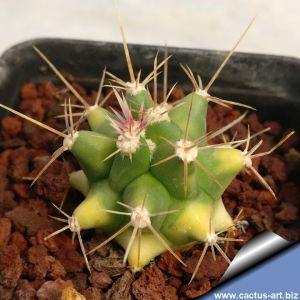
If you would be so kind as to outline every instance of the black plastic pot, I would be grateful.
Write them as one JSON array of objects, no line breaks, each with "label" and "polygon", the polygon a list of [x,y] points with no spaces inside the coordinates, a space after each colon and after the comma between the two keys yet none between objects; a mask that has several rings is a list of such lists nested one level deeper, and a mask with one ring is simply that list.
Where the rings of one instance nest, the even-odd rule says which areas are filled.
[{"label": "black plastic pot", "polygon": [[[56,81],[57,79],[51,70],[43,73],[40,69],[44,64],[41,59],[35,52],[32,47],[34,45],[41,49],[58,68],[73,75],[76,81],[88,86],[96,86],[98,82],[100,73],[103,67],[107,66],[108,70],[125,78],[128,76],[122,45],[116,43],[55,39],[36,39],[19,44],[6,51],[0,59],[0,100],[12,106],[18,98],[18,91],[22,84],[29,80],[40,81],[49,77]],[[300,127],[298,119],[300,112],[300,63],[298,59],[286,57],[243,53],[235,53],[228,63],[211,89],[212,94],[224,97],[226,99],[238,100],[244,103],[250,103],[257,108],[261,117],[280,121],[287,127]],[[211,77],[225,56],[226,52],[196,49],[170,48],[168,53],[173,55],[169,64],[170,82],[179,82],[181,86],[192,88],[179,66],[180,63],[189,65],[195,73],[201,74],[204,84]],[[158,49],[162,55],[164,48],[153,46],[129,45],[130,50],[136,70],[142,69],[144,76],[153,68],[153,61]]]},{"label": "black plastic pot", "polygon": [[[104,65],[111,72],[124,78],[128,77],[128,73],[123,52],[122,44],[100,42],[56,39],[36,39],[19,44],[6,51],[0,58],[0,102],[12,107],[17,103],[20,87],[29,80],[39,82],[46,78],[55,81],[59,81],[50,69],[40,68],[46,65],[31,47],[34,45],[44,52],[53,63],[61,70],[72,75],[76,81],[87,87],[96,88],[99,82],[99,77]],[[263,119],[276,120],[280,122],[286,127],[300,129],[300,60],[294,58],[266,55],[262,55],[243,53],[235,53],[222,72],[210,91],[213,95],[249,104],[257,108],[259,116]],[[169,54],[173,55],[169,63],[169,83],[179,82],[181,86],[191,89],[191,85],[179,66],[179,63],[186,64],[196,73],[200,74],[204,83],[211,77],[225,57],[226,53],[208,50],[173,48],[169,48]],[[162,57],[164,49],[160,47],[152,46],[130,45],[129,47],[135,70],[141,69],[146,76],[153,68],[153,60],[158,48]],[[289,244],[276,240],[276,243],[266,245],[264,253],[255,253],[252,242],[252,255],[249,259],[247,268],[265,258],[286,247]],[[0,110],[0,117],[7,113],[3,110]],[[235,272],[225,278],[227,279],[240,272]],[[266,234],[263,239],[267,240]]]}]

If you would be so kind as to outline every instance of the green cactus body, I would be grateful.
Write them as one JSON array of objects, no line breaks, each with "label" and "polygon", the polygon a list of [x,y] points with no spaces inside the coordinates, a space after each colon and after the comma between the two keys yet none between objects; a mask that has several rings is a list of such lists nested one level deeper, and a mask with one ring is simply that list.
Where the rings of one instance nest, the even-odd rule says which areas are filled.
[{"label": "green cactus body", "polygon": [[204,241],[210,226],[210,218],[212,213],[213,203],[212,199],[203,192],[194,199],[187,200],[185,199],[173,199],[171,209],[175,209],[179,210],[177,213],[167,216],[163,224],[162,231],[167,238],[172,242],[177,245],[184,245],[189,243],[193,241]]},{"label": "green cactus body", "polygon": [[159,145],[165,142],[164,138],[165,139],[169,139],[171,141],[175,141],[179,140],[182,134],[182,132],[178,126],[175,123],[167,121],[163,121],[161,122],[157,122],[148,126],[146,130],[146,138],[148,138],[152,140],[156,145]]},{"label": "green cactus body", "polygon": [[[149,173],[145,173],[130,183],[126,188],[123,194],[123,202],[133,207],[141,206],[144,200],[145,201],[144,205],[147,210],[151,213],[155,213],[164,211],[168,211],[170,204],[171,200],[168,192],[164,186],[155,178]],[[165,217],[166,216],[158,216],[152,219],[152,225],[158,230],[159,230]]]},{"label": "green cactus body", "polygon": [[204,97],[195,92],[192,92],[186,96],[180,101],[178,102],[178,106],[170,112],[170,118],[184,133],[186,126],[186,122],[190,107],[192,103],[192,106],[190,120],[187,136],[189,140],[193,141],[204,136],[206,133],[206,116],[207,112],[208,102]]},{"label": "green cactus body", "polygon": [[111,141],[104,136],[95,132],[89,131],[79,131],[77,136],[70,150],[76,158],[81,166],[87,177],[90,182],[94,182],[97,180],[107,177],[110,171],[112,163],[112,159],[105,160],[116,148],[115,142]]},{"label": "green cactus body", "polygon": [[236,176],[244,167],[244,161],[242,151],[235,149],[229,148],[223,147],[225,148],[220,148],[200,150],[197,159],[203,167],[203,169],[197,167],[197,172],[199,177],[199,181],[200,189],[210,196],[215,201],[219,200],[227,187]]},{"label": "green cactus body", "polygon": [[137,112],[139,111],[141,106],[143,105],[145,109],[148,109],[152,107],[153,103],[153,102],[149,93],[143,86],[141,86],[137,88],[131,88],[127,89],[126,94],[126,99],[132,111],[134,116],[137,116]]},{"label": "green cactus body", "polygon": [[[64,138],[63,145],[54,156],[55,158],[68,149],[77,159],[81,169],[69,175],[70,184],[84,195],[84,199],[74,211],[72,217],[66,214],[69,230],[78,234],[81,247],[84,254],[84,248],[80,233],[81,229],[97,229],[111,235],[101,246],[113,239],[117,241],[125,250],[125,259],[134,270],[141,269],[158,255],[168,250],[180,261],[180,259],[170,247],[174,246],[179,247],[195,242],[213,246],[220,247],[216,244],[218,240],[224,241],[224,237],[218,237],[218,232],[223,232],[234,225],[222,202],[222,194],[238,173],[245,168],[253,170],[251,158],[255,150],[248,151],[250,135],[244,151],[235,149],[233,142],[210,146],[207,143],[206,120],[208,105],[207,89],[201,90],[195,79],[189,69],[185,70],[192,82],[196,91],[189,94],[174,104],[168,104],[165,96],[162,103],[154,101],[144,83],[154,77],[157,70],[153,71],[142,84],[135,80],[132,67],[129,66],[131,83],[127,83],[112,75],[114,81],[126,89],[125,96],[113,90],[120,106],[120,111],[109,111],[97,105],[90,107],[81,99],[86,108],[83,115],[88,121],[91,131],[74,131],[72,119],[67,122],[67,135],[35,121],[33,122]],[[0,104],[0,106],[11,111],[28,120],[30,118]],[[69,112],[65,117],[72,116],[71,104],[69,100]]]},{"label": "green cactus body", "polygon": [[173,155],[174,155],[174,148],[167,143],[163,143],[158,146],[154,154],[152,161],[153,166],[150,168],[152,174],[166,186],[171,196],[181,199],[188,199],[193,198],[197,196],[200,190],[199,179],[195,165],[191,162],[188,171],[188,181],[187,190],[185,193],[184,186],[184,168],[182,160],[176,157],[158,165],[155,164]]},{"label": "green cactus body", "polygon": [[121,200],[121,195],[114,191],[110,186],[107,179],[102,181],[99,181],[91,185],[90,189],[86,197],[79,205],[74,211],[73,215],[75,216],[78,222],[79,226],[83,229],[100,228],[106,232],[112,232],[122,224],[124,217],[119,215],[113,215],[105,210],[118,210],[123,209],[116,203]]},{"label": "green cactus body", "polygon": [[[215,132],[207,134],[206,123],[208,103],[213,102],[228,107],[234,103],[209,95],[208,91],[222,70],[253,22],[253,19],[233,48],[204,88],[200,77],[194,75],[188,66],[181,67],[191,81],[194,91],[172,104],[167,102],[172,90],[167,93],[167,62],[169,58],[166,53],[164,61],[157,65],[157,55],[154,61],[154,70],[140,83],[141,72],[135,76],[122,25],[121,30],[130,79],[128,83],[104,70],[95,102],[91,107],[41,51],[34,47],[36,51],[76,97],[80,104],[65,101],[64,108],[66,131],[61,132],[10,108],[0,103],[1,107],[63,138],[63,145],[57,149],[50,160],[35,177],[33,184],[63,152],[69,150],[76,158],[82,170],[71,173],[69,179],[71,186],[83,194],[84,200],[76,207],[71,216],[54,205],[65,218],[55,218],[67,225],[45,238],[49,238],[67,229],[78,236],[79,242],[87,267],[91,271],[80,230],[95,229],[108,235],[107,239],[89,252],[92,252],[114,239],[125,250],[124,259],[133,270],[140,270],[158,255],[168,250],[179,262],[184,263],[171,247],[179,249],[195,243],[204,243],[203,251],[192,275],[191,280],[195,277],[206,251],[210,251],[215,259],[215,248],[229,264],[230,260],[220,245],[227,241],[241,241],[224,235],[236,224],[238,218],[232,219],[224,207],[222,196],[225,190],[240,171],[245,170],[255,175],[274,197],[276,196],[269,185],[253,166],[252,159],[271,153],[293,134],[293,131],[268,151],[260,153],[255,153],[262,141],[249,150],[251,137],[250,130],[244,140],[226,142],[215,145],[209,145],[208,142],[241,121],[245,114]],[[101,95],[106,73],[111,77],[115,87],[100,104]],[[163,102],[158,101],[157,81],[158,71],[164,65]],[[102,106],[113,92],[121,109],[107,109]],[[72,107],[85,109],[77,122],[73,122]],[[78,131],[79,125],[86,118],[91,130]],[[149,90],[148,83],[153,80],[153,100]],[[236,148],[244,144],[243,152]],[[240,103],[235,103],[246,108],[250,107]],[[119,86],[123,93],[116,91]]]},{"label": "green cactus body", "polygon": [[[154,105],[147,92],[143,90],[133,94],[126,94],[126,99],[118,98],[123,115],[110,116],[103,108],[95,109],[88,117],[89,124],[96,132],[80,131],[72,144],[71,151],[80,163],[82,170],[71,175],[70,180],[72,186],[86,195],[85,199],[75,210],[73,215],[82,229],[96,228],[108,233],[116,232],[115,240],[125,249],[129,265],[135,269],[139,269],[146,265],[156,256],[168,250],[170,246],[181,246],[194,242],[205,241],[211,229],[222,230],[232,226],[233,222],[223,205],[221,197],[225,189],[244,166],[244,158],[242,152],[229,146],[207,147],[206,138],[206,126],[207,100],[202,96],[194,92],[185,97],[169,112],[164,104]],[[146,218],[141,223],[140,218]],[[140,116],[144,111],[145,117]]]},{"label": "green cactus body", "polygon": [[[128,263],[134,271],[139,271],[157,256],[167,251],[167,248],[159,242],[156,236],[152,233],[147,231],[142,233],[140,245],[139,247],[137,239],[135,239],[131,248],[128,258]],[[133,229],[129,229],[123,233],[116,238],[116,241],[125,249],[127,249],[129,240],[132,235]],[[140,252],[140,259],[138,259],[138,252]]]},{"label": "green cactus body", "polygon": [[120,192],[134,179],[140,175],[148,171],[150,165],[151,157],[149,148],[144,140],[142,140],[144,144],[140,146],[140,147],[132,157],[126,156],[122,154],[117,154],[112,165],[109,176],[111,185],[114,189]]},{"label": "green cactus body", "polygon": [[85,197],[88,194],[89,190],[89,184],[88,179],[83,170],[73,171],[69,176],[69,181],[71,186],[75,189],[82,193]]},{"label": "green cactus body", "polygon": [[117,135],[116,131],[112,127],[109,122],[108,117],[114,118],[114,115],[103,107],[97,106],[98,107],[94,107],[87,112],[87,119],[90,127],[92,131],[111,137],[116,137]]},{"label": "green cactus body", "polygon": [[234,223],[231,217],[224,206],[222,199],[223,198],[218,198],[220,199],[216,201],[213,207],[213,211],[211,223],[212,222],[213,229],[217,232],[225,231],[232,227],[234,224]]}]

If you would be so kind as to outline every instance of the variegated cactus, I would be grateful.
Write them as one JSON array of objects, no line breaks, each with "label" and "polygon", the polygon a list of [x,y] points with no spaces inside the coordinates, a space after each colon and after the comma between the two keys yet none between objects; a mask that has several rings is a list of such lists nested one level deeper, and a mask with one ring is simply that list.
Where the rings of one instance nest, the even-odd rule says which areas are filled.
[{"label": "variegated cactus", "polygon": [[[209,89],[236,48],[238,43],[228,55],[209,83],[203,89],[200,77],[195,77],[189,67],[181,66],[193,85],[194,90],[176,103],[169,103],[168,99],[172,90],[167,94],[167,56],[159,65],[155,57],[153,70],[142,82],[139,74],[135,75],[123,33],[123,42],[131,81],[127,82],[104,70],[97,99],[94,105],[90,106],[77,92],[40,50],[36,50],[83,105],[84,109],[79,120],[74,123],[72,111],[73,104],[69,100],[64,103],[66,131],[62,133],[1,104],[2,107],[64,138],[62,145],[35,178],[34,182],[46,171],[49,165],[65,151],[70,151],[80,164],[81,170],[70,174],[70,184],[86,197],[74,211],[71,216],[57,208],[65,217],[56,219],[68,223],[65,227],[51,234],[49,238],[67,229],[78,235],[81,248],[89,269],[88,260],[80,233],[84,229],[99,229],[110,237],[90,252],[114,240],[125,249],[124,262],[135,270],[140,270],[159,254],[169,250],[180,262],[184,263],[172,248],[194,243],[205,243],[204,249],[191,280],[195,275],[209,246],[214,256],[215,249],[229,262],[228,258],[219,244],[236,240],[223,234],[236,225],[224,207],[222,200],[222,194],[238,173],[244,170],[252,172],[275,197],[271,188],[258,173],[252,165],[252,159],[270,153],[290,136],[288,136],[269,151],[264,153],[255,154],[262,141],[249,150],[250,133],[244,139],[212,145],[208,141],[232,127],[243,119],[245,114],[226,126],[214,132],[206,132],[206,119],[209,102],[214,102],[226,106],[235,104],[248,108],[248,106],[220,99],[209,95]],[[114,85],[112,89],[121,109],[117,110],[104,108],[100,96],[105,79],[105,73],[109,75]],[[160,68],[164,68],[164,98],[159,102],[157,98],[157,75]],[[78,130],[80,122],[86,119],[91,130]],[[148,84],[153,80],[153,96],[149,93]],[[241,145],[244,150],[238,150]],[[249,29],[250,24],[242,35]]]}]

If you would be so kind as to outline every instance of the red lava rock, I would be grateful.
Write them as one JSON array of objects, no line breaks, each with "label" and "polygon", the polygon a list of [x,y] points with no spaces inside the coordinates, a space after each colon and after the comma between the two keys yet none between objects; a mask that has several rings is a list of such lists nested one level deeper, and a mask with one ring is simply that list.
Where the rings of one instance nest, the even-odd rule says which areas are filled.
[{"label": "red lava rock", "polygon": [[264,229],[267,230],[272,231],[274,222],[274,215],[271,207],[265,205],[260,208],[260,213],[263,219]]},{"label": "red lava rock", "polygon": [[278,136],[282,134],[282,127],[280,123],[273,121],[265,121],[264,123],[264,127],[268,128],[269,127],[271,128],[270,131],[267,132],[270,134],[276,136]]},{"label": "red lava rock", "polygon": [[185,296],[188,298],[194,298],[199,297],[204,294],[208,292],[212,287],[210,281],[208,280],[203,280],[197,281],[195,280],[188,286],[184,292]]},{"label": "red lava rock", "polygon": [[[245,190],[245,185],[247,186],[247,190],[252,189],[248,187],[250,186],[253,181],[257,181],[256,178],[249,173],[245,171],[245,169],[241,171],[241,172],[238,176],[238,177],[242,184],[241,186],[241,190]],[[258,169],[256,165],[254,163],[255,163],[255,159],[253,162],[253,167],[257,170]]]},{"label": "red lava rock", "polygon": [[89,278],[89,280],[93,286],[100,289],[104,289],[109,287],[112,283],[112,280],[108,274],[104,272],[99,272],[93,271]]},{"label": "red lava rock", "polygon": [[[47,80],[43,80],[38,87],[38,97],[47,98],[48,100],[52,100],[49,102],[53,104],[51,105],[57,105],[56,101],[52,101],[57,99],[57,93],[59,92],[59,88],[52,83],[52,82]],[[48,109],[50,108],[48,107],[47,107]]]},{"label": "red lava rock", "polygon": [[[222,256],[218,255],[216,255],[216,262],[213,258],[212,254],[208,251],[205,256],[205,258],[202,262],[198,271],[195,277],[196,279],[201,280],[204,278],[214,279],[218,278],[223,275],[226,270],[228,266],[227,262],[226,261]],[[187,273],[192,274],[193,274],[194,271],[198,261],[201,255],[202,251],[196,250],[194,250],[191,257],[188,258],[186,262],[186,266],[185,268]]]},{"label": "red lava rock", "polygon": [[20,280],[18,286],[14,295],[14,300],[33,300],[35,299],[36,291],[30,283],[26,280]]},{"label": "red lava rock", "polygon": [[76,246],[76,242],[73,243],[71,238],[66,235],[66,234],[62,233],[51,238],[45,240],[45,238],[55,231],[54,230],[50,228],[45,229],[39,230],[37,234],[33,237],[31,237],[30,242],[34,245],[43,245],[52,253],[54,253],[58,251],[63,248],[64,249],[75,250]]},{"label": "red lava rock", "polygon": [[[19,107],[21,112],[41,122],[42,121],[44,120],[45,113],[45,109],[44,109],[42,100],[38,98],[34,98],[36,99],[27,99],[21,102]],[[25,126],[25,121],[24,124]]]},{"label": "red lava rock", "polygon": [[120,298],[116,299],[110,298],[106,298],[101,290],[98,289],[93,287],[90,287],[85,290],[81,292],[82,295],[86,297],[87,300],[102,300],[106,299],[117,300],[121,299],[123,300],[127,300],[124,298]]},{"label": "red lava rock", "polygon": [[71,170],[70,169],[70,164],[58,161],[55,161],[47,171],[40,178],[36,183],[36,191],[39,196],[45,198],[54,203],[59,205],[64,198],[70,186],[68,174]]},{"label": "red lava rock", "polygon": [[56,137],[57,136],[52,133],[47,131],[46,130],[39,127],[37,125],[28,122],[24,123],[24,133],[27,140],[30,145],[35,149],[43,149],[48,150],[52,142]]},{"label": "red lava rock", "polygon": [[296,207],[292,205],[288,205],[284,207],[283,208],[280,212],[279,212],[275,214],[275,218],[280,221],[284,223],[289,223],[295,221],[299,218],[299,209]]},{"label": "red lava rock", "polygon": [[56,259],[52,256],[47,256],[47,260],[49,264],[50,267],[48,271],[48,276],[51,280],[52,279],[62,278],[66,276],[66,272],[62,264]]},{"label": "red lava rock", "polygon": [[87,279],[88,275],[84,273],[72,273],[69,277],[68,275],[68,279],[72,280],[73,284],[74,284],[74,288],[79,292],[84,290],[87,289],[88,285]]},{"label": "red lava rock", "polygon": [[[274,138],[270,135],[265,134],[260,138],[264,141],[263,142],[259,148],[256,152],[256,153],[260,153],[268,151],[275,145]],[[258,159],[254,159],[255,162]],[[257,140],[256,145],[258,142]]]},{"label": "red lava rock", "polygon": [[300,201],[300,192],[298,186],[293,182],[286,182],[285,184],[284,182],[280,189],[279,194],[279,198],[280,198],[282,202],[290,203],[292,204],[299,205]]},{"label": "red lava rock", "polygon": [[[248,127],[244,124],[242,123],[240,123],[238,124],[229,130],[229,131],[231,134],[232,137],[236,132],[238,134],[236,135],[237,139],[241,139],[247,136]],[[230,119],[227,118],[225,119],[229,121],[222,122],[222,126],[224,126],[235,119],[237,118],[235,116],[234,118],[230,118]]]},{"label": "red lava rock", "polygon": [[259,122],[258,117],[256,113],[251,113],[247,118],[247,122],[250,126],[250,128],[252,132],[258,132],[264,129],[264,126]]},{"label": "red lava rock", "polygon": [[18,196],[25,199],[29,198],[30,193],[28,185],[27,185],[23,183],[16,183],[14,184],[13,185],[13,189],[17,196]]},{"label": "red lava rock", "polygon": [[3,190],[5,190],[7,188],[8,184],[8,180],[5,173],[5,175],[1,175],[4,173],[2,173],[3,171],[6,172],[6,168],[5,170],[1,165],[0,167],[0,191]]},{"label": "red lava rock", "polygon": [[209,106],[207,112],[207,125],[208,131],[210,131],[216,129],[218,127],[219,119],[217,115],[214,111],[211,106]]},{"label": "red lava rock", "polygon": [[3,300],[11,300],[13,298],[14,288],[6,288],[0,285],[0,294],[1,298],[0,299]]},{"label": "red lava rock", "polygon": [[258,232],[260,232],[264,231],[265,227],[264,229],[263,219],[262,216],[258,213],[251,215],[251,221],[255,227]]},{"label": "red lava rock", "polygon": [[72,85],[79,94],[84,97],[85,96],[87,95],[86,89],[81,85],[75,82],[73,82]]},{"label": "red lava rock", "polygon": [[117,276],[124,273],[126,269],[126,267],[124,267],[123,260],[123,256],[121,255],[113,255],[111,254],[107,257],[102,257],[97,255],[90,260],[90,263],[96,271],[108,273],[107,274],[111,277]]},{"label": "red lava rock", "polygon": [[32,277],[36,279],[41,279],[45,278],[50,266],[49,265],[49,260],[48,262],[47,257],[48,255],[47,250],[44,246],[40,245],[39,246],[35,246],[31,247],[28,251],[28,260],[32,265],[31,264],[31,269]]},{"label": "red lava rock", "polygon": [[[285,141],[285,143],[280,146],[279,149],[281,151],[287,151],[291,148],[296,147],[300,140],[299,137],[298,133],[296,131],[296,133],[292,135],[289,139]],[[293,129],[288,129],[281,135],[283,136],[287,136]]]},{"label": "red lava rock", "polygon": [[265,190],[259,192],[257,197],[257,201],[259,201],[259,203],[266,205],[271,205],[269,206],[273,207],[277,206],[279,202],[278,199],[274,198],[274,197],[269,191]]},{"label": "red lava rock", "polygon": [[242,181],[238,179],[234,179],[227,188],[226,191],[227,192],[234,195],[237,194],[239,194],[242,190],[243,183]]},{"label": "red lava rock", "polygon": [[11,232],[11,222],[9,219],[5,218],[0,218],[0,249],[6,246],[10,238]]},{"label": "red lava rock", "polygon": [[84,259],[82,255],[80,254],[75,250],[71,249],[67,249],[61,248],[60,250],[54,253],[54,255],[61,263],[64,267],[67,272],[82,272],[85,265]]},{"label": "red lava rock", "polygon": [[153,267],[147,267],[141,275],[137,280],[133,282],[132,287],[132,292],[137,299],[150,300],[174,300],[179,298],[174,287],[166,283],[166,280],[161,270],[155,266]]},{"label": "red lava rock", "polygon": [[182,283],[182,282],[179,278],[171,276],[167,279],[168,286],[169,285],[170,285],[176,288],[177,289],[179,289],[181,287]]},{"label": "red lava rock", "polygon": [[[86,250],[89,251],[93,249],[97,246],[99,245],[107,239],[103,234],[97,234],[94,234],[91,240],[86,243]],[[109,245],[107,244],[95,251],[95,253],[96,253],[103,257],[107,257],[109,254]]]},{"label": "red lava rock", "polygon": [[7,288],[12,288],[16,287],[19,279],[21,275],[23,268],[23,262],[20,256],[20,253],[18,249],[15,245],[8,245],[0,250],[0,285],[1,285]]},{"label": "red lava rock", "polygon": [[0,192],[5,189],[7,188],[8,180],[7,178],[8,174],[8,168],[10,159],[10,150],[6,150],[1,153],[0,154]]},{"label": "red lava rock", "polygon": [[20,232],[16,231],[11,234],[10,244],[16,245],[20,252],[21,253],[25,252],[28,246],[28,244],[26,240],[22,234]]},{"label": "red lava rock", "polygon": [[[265,180],[269,185],[275,194],[276,196],[278,192],[278,190],[277,185],[274,178],[271,175],[267,174],[269,175],[265,175],[264,178]],[[260,188],[262,188],[262,184],[260,184]]]},{"label": "red lava rock", "polygon": [[61,279],[58,279],[54,281],[46,281],[39,289],[36,295],[39,300],[60,300],[61,295],[63,290],[64,289],[68,287],[73,287],[72,281],[69,280],[65,281]]},{"label": "red lava rock", "polygon": [[[255,228],[248,228],[243,234],[243,232],[239,235],[236,237],[243,240],[244,241],[239,242],[234,243],[239,246],[237,247],[242,247],[245,243],[246,242],[252,238],[256,233],[254,229]],[[234,245],[233,243],[229,243],[229,245]],[[234,257],[232,256],[231,256],[232,258]]]},{"label": "red lava rock", "polygon": [[[163,270],[176,277],[181,277],[184,273],[182,269],[182,265],[171,253],[167,252],[163,254],[162,254],[159,259],[158,264],[157,264],[159,268]],[[181,258],[182,258],[180,253],[179,252],[175,253]]]},{"label": "red lava rock", "polygon": [[49,151],[48,151],[44,149],[37,149],[29,148],[29,155],[31,160],[31,164],[34,164],[36,160],[37,160],[41,157],[46,157],[48,156],[49,158]]},{"label": "red lava rock", "polygon": [[22,122],[17,117],[13,116],[12,117],[8,116],[9,117],[4,117],[1,122],[2,132],[3,139],[5,140],[16,137],[21,131],[22,127]]},{"label": "red lava rock", "polygon": [[6,149],[11,149],[18,148],[26,146],[26,142],[25,140],[18,137],[14,138],[8,140],[0,142],[1,148]]},{"label": "red lava rock", "polygon": [[239,201],[239,203],[243,206],[249,207],[253,205],[254,205],[258,195],[259,191],[251,189],[249,189],[249,190],[241,192],[237,195],[236,196],[238,197]]},{"label": "red lava rock", "polygon": [[261,161],[261,164],[265,170],[268,174],[272,175],[273,179],[276,180],[281,181],[285,181],[286,179],[286,171],[284,163],[279,157],[274,155],[269,155],[271,156],[264,156]]},{"label": "red lava rock", "polygon": [[108,291],[106,294],[106,299],[115,300],[120,300],[118,299],[127,300],[132,300],[131,287],[132,283],[134,279],[134,274],[133,276],[132,272],[127,270],[121,277],[116,280],[112,286]]},{"label": "red lava rock", "polygon": [[49,215],[49,211],[47,206],[46,201],[36,198],[30,198],[27,203],[29,208],[35,213],[43,217],[47,217]]},{"label": "red lava rock", "polygon": [[16,207],[17,206],[17,202],[14,199],[14,195],[11,191],[5,190],[4,190],[0,188],[0,216],[3,216],[5,212],[10,210]]},{"label": "red lava rock", "polygon": [[5,150],[1,152],[0,153],[0,165],[3,167],[7,168],[9,166],[10,160],[11,150]]},{"label": "red lava rock", "polygon": [[30,281],[30,282],[32,286],[33,286],[35,290],[37,290],[44,284],[46,280],[44,279],[36,279],[32,281]]},{"label": "red lava rock", "polygon": [[[226,261],[222,256],[218,255],[216,255],[216,261],[214,260],[212,255],[210,251],[205,254],[205,259],[203,260],[197,273],[195,277],[195,278],[199,280],[203,280],[203,278],[215,279],[218,278],[224,274],[228,266],[227,262]],[[192,274],[193,274],[194,271],[198,261],[201,255],[202,251],[196,250],[192,252],[192,256],[187,259],[186,264],[187,265],[185,268],[187,273]]]},{"label": "red lava rock", "polygon": [[235,243],[230,243],[230,242],[225,246],[226,248],[225,247],[226,251],[226,255],[228,256],[228,258],[232,260],[236,255],[238,251],[238,249],[236,247],[237,244]]},{"label": "red lava rock", "polygon": [[230,215],[233,215],[234,213],[235,208],[236,210],[237,205],[236,201],[233,199],[229,197],[224,195],[223,198],[223,202],[226,208],[226,209]]},{"label": "red lava rock", "polygon": [[182,88],[175,87],[172,92],[170,96],[170,101],[175,101],[181,99],[183,96],[184,98],[184,92]]},{"label": "red lava rock", "polygon": [[287,228],[283,226],[280,226],[275,232],[282,237],[287,240],[291,242],[298,242],[300,238],[300,234],[299,229],[298,227],[294,228]]},{"label": "red lava rock", "polygon": [[8,217],[14,224],[18,230],[22,232],[26,231],[28,235],[32,235],[36,234],[39,230],[54,227],[52,228],[57,228],[57,222],[48,218],[39,216],[29,209],[24,207],[19,206],[6,213],[6,217]]},{"label": "red lava rock", "polygon": [[[258,157],[252,160],[252,165],[256,170],[260,170],[259,169],[261,162],[261,157]],[[250,173],[249,177],[253,178],[253,177]],[[266,151],[270,149],[269,147]]]},{"label": "red lava rock", "polygon": [[3,179],[7,177],[7,167],[3,165],[0,164],[0,178]]},{"label": "red lava rock", "polygon": [[[48,251],[53,252],[54,252],[58,250],[55,243],[54,242],[55,238],[60,235],[55,236],[49,239],[44,239],[52,233],[55,231],[51,228],[46,228],[48,229],[42,229],[37,232],[35,236],[30,237],[30,243],[34,246],[38,245],[42,245],[46,247]],[[53,248],[53,251],[52,250]]]},{"label": "red lava rock", "polygon": [[33,99],[37,98],[38,94],[37,95],[37,90],[35,84],[33,82],[29,82],[25,84],[24,84],[21,89],[20,94],[21,98],[24,99]]},{"label": "red lava rock", "polygon": [[60,277],[64,277],[66,275],[66,271],[60,262],[53,257],[48,255],[46,247],[42,245],[32,246],[28,251],[28,261],[32,264],[29,268],[29,271],[32,277],[36,279],[43,279],[47,276],[52,279],[56,279]]},{"label": "red lava rock", "polygon": [[30,153],[28,149],[24,147],[21,147],[16,149],[11,152],[11,157],[12,165],[10,171],[10,176],[14,179],[18,181],[22,180],[23,178],[24,177],[28,175],[29,171],[29,165]]}]

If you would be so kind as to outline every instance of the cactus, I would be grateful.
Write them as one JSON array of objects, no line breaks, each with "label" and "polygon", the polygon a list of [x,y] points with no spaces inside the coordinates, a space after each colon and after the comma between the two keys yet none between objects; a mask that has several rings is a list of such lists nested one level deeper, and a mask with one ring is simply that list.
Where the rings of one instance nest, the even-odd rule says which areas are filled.
[{"label": "cactus", "polygon": [[[78,236],[87,267],[90,271],[87,255],[115,239],[125,250],[124,259],[134,271],[140,270],[158,255],[169,250],[175,258],[185,264],[174,249],[193,243],[204,243],[204,249],[190,281],[192,281],[209,247],[215,259],[215,249],[230,263],[229,259],[220,244],[240,240],[232,238],[225,233],[244,222],[232,220],[222,203],[222,194],[237,174],[244,170],[254,174],[263,185],[276,197],[271,188],[251,164],[253,159],[271,153],[288,138],[292,133],[282,140],[269,151],[262,153],[256,153],[262,141],[249,150],[251,136],[249,129],[248,136],[241,140],[226,141],[213,145],[208,142],[235,125],[244,118],[244,114],[223,128],[207,134],[206,127],[207,108],[210,101],[224,106],[237,105],[247,108],[251,107],[211,96],[208,92],[211,86],[235,50],[241,39],[228,54],[220,67],[204,89],[200,77],[195,77],[189,66],[181,66],[193,85],[194,90],[176,103],[169,103],[168,99],[172,90],[167,94],[167,66],[169,58],[166,54],[164,59],[159,65],[155,57],[153,71],[141,82],[141,74],[135,75],[123,31],[121,29],[130,78],[129,83],[104,70],[95,104],[91,106],[78,93],[39,49],[35,49],[82,104],[84,109],[77,123],[73,121],[73,105],[69,99],[63,104],[66,132],[61,132],[16,111],[2,104],[0,106],[63,138],[62,145],[34,179],[33,184],[64,151],[71,151],[82,169],[70,174],[70,184],[86,197],[76,208],[71,216],[55,206],[65,218],[54,218],[59,221],[66,222],[66,226],[48,236],[47,239],[67,229]],[[85,229],[99,229],[110,237],[86,254],[80,232]],[[157,98],[157,81],[158,71],[163,67],[164,73],[164,96],[160,103]],[[105,74],[111,77],[112,91],[108,96],[100,101],[101,92],[105,81]],[[121,109],[105,109],[103,105],[113,92]],[[80,123],[86,119],[91,130],[78,130]],[[148,90],[148,83],[153,80],[153,97]],[[242,35],[242,38],[251,26],[252,21]],[[245,145],[242,151],[237,148]]]}]

